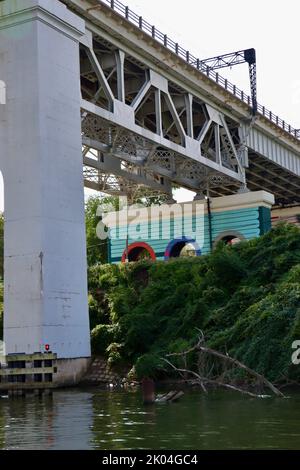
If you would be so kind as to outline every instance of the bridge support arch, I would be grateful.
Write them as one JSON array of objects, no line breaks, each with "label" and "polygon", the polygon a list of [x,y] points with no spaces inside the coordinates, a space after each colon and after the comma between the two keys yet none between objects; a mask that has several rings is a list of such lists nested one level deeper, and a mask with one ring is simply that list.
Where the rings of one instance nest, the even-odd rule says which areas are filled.
[{"label": "bridge support arch", "polygon": [[51,352],[56,353],[61,365],[58,369],[57,381],[66,383],[75,381],[87,365],[90,355],[89,322],[88,315],[83,181],[82,170],[79,71],[79,40],[85,31],[85,22],[69,11],[63,4],[56,0],[16,0],[0,2],[0,80],[6,84],[6,103],[0,105],[0,163],[5,185],[5,280],[4,303],[4,337],[7,354],[44,352],[44,345],[50,345]]}]

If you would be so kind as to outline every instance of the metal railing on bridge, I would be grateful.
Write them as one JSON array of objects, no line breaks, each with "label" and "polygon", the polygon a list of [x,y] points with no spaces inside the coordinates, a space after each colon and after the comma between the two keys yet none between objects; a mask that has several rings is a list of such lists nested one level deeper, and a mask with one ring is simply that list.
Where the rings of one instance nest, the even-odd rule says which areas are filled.
[{"label": "metal railing on bridge", "polygon": [[[252,106],[252,101],[250,96],[222,76],[217,72],[211,70],[197,58],[188,51],[160,31],[154,26],[147,22],[143,17],[138,15],[118,0],[97,0],[101,3],[105,4],[147,34],[191,65],[206,75],[217,83],[249,106]],[[280,118],[261,104],[257,104],[257,109],[260,114],[279,127],[293,136],[300,140],[300,129],[295,129],[284,120]]]}]

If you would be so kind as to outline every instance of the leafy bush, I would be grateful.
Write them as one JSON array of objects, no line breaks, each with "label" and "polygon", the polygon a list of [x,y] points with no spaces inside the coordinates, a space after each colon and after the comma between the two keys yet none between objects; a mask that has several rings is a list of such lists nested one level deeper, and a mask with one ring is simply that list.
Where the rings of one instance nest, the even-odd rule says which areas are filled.
[{"label": "leafy bush", "polygon": [[115,326],[107,324],[100,324],[93,329],[91,333],[91,342],[92,350],[94,354],[105,354],[108,348],[112,342],[114,337]]},{"label": "leafy bush", "polygon": [[122,344],[116,343],[111,343],[107,348],[106,350],[108,354],[108,364],[111,365],[115,365],[121,362],[122,356],[121,357],[121,352]]},{"label": "leafy bush", "polygon": [[135,367],[136,374],[138,379],[142,379],[144,377],[148,377],[155,378],[157,375],[159,370],[164,368],[164,366],[163,362],[159,356],[154,354],[146,354],[141,356],[140,356],[137,361]]},{"label": "leafy bush", "polygon": [[0,340],[3,340],[3,282],[0,278]]}]

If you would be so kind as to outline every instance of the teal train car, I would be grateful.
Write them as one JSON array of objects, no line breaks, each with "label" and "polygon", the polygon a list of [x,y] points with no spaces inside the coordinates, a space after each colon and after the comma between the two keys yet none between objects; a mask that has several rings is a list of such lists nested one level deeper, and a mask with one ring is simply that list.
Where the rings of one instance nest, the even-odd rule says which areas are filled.
[{"label": "teal train car", "polygon": [[169,205],[146,207],[129,207],[117,212],[106,214],[102,221],[108,228],[109,238],[109,262],[114,263],[136,261],[147,256],[153,260],[166,260],[186,254],[199,256],[210,252],[219,240],[223,240],[227,243],[234,243],[241,240],[248,240],[261,235],[271,229],[271,209],[274,202],[274,195],[264,191],[256,191],[216,198]]}]

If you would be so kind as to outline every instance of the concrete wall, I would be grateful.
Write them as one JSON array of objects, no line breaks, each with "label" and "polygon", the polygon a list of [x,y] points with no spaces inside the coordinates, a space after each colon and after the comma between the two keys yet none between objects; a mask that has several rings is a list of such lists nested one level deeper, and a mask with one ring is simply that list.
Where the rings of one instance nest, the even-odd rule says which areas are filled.
[{"label": "concrete wall", "polygon": [[55,385],[62,387],[75,385],[80,382],[85,375],[88,369],[91,362],[91,358],[78,358],[74,359],[57,359],[57,372],[54,376],[54,381]]},{"label": "concrete wall", "polygon": [[6,83],[6,103],[0,106],[0,167],[4,177],[5,203],[5,254],[4,335],[7,353],[31,353],[43,350],[45,343],[61,358],[90,357],[90,349],[87,295],[86,256],[81,141],[79,63],[78,41],[85,30],[85,23],[57,0],[6,0],[0,3],[0,79]]}]

